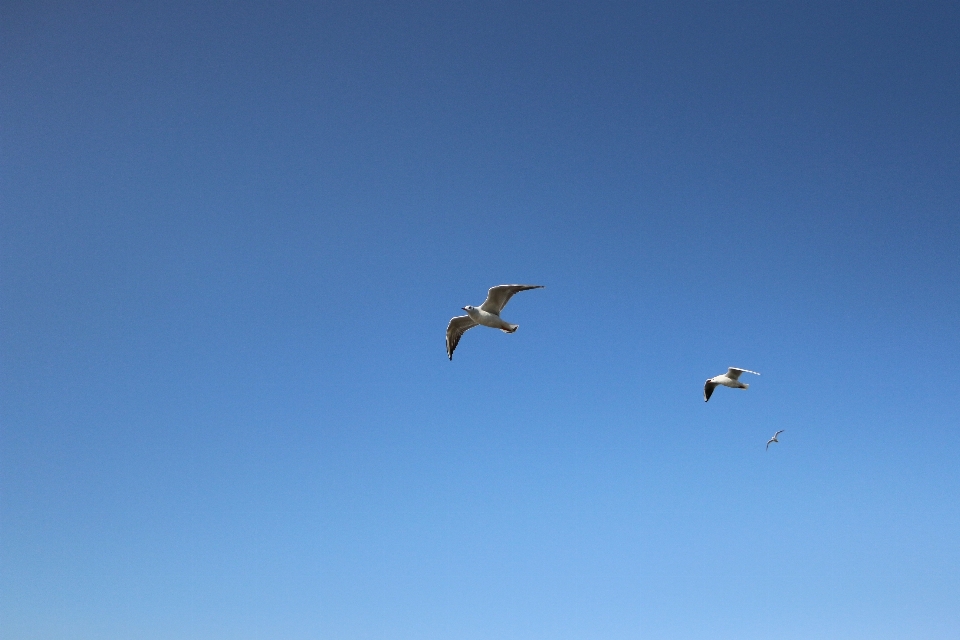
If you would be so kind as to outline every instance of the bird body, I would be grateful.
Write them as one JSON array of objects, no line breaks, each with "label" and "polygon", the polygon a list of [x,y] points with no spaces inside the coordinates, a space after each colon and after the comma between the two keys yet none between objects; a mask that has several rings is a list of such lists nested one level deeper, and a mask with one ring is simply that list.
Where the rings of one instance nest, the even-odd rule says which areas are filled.
[{"label": "bird body", "polygon": [[471,319],[477,324],[501,330],[507,333],[512,333],[516,331],[519,325],[510,324],[501,319],[498,313],[494,313],[475,307],[469,305],[463,308]]},{"label": "bird body", "polygon": [[771,439],[767,441],[765,450],[768,450],[771,443],[779,443],[778,438],[779,434],[784,432],[784,430],[778,430]]},{"label": "bird body", "polygon": [[487,298],[480,307],[469,306],[461,307],[468,315],[454,317],[449,322],[446,334],[446,346],[448,357],[452,361],[452,355],[462,336],[467,330],[480,325],[498,329],[506,333],[513,333],[518,329],[519,325],[509,323],[500,318],[500,313],[515,293],[531,289],[544,288],[540,285],[499,285],[489,289]]},{"label": "bird body", "polygon": [[730,367],[726,373],[719,375],[707,380],[704,387],[704,396],[705,402],[709,401],[716,386],[723,386],[740,389],[748,389],[749,385],[739,381],[740,374],[745,372],[760,375],[759,373],[752,371],[738,368]]}]

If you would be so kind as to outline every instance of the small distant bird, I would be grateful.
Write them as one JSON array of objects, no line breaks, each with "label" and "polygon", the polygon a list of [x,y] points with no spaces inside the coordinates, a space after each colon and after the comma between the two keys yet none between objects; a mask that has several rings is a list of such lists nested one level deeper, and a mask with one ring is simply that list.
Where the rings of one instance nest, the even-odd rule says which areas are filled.
[{"label": "small distant bird", "polygon": [[778,438],[779,434],[784,432],[784,430],[778,430],[775,434],[771,439],[767,441],[766,446],[766,450],[768,450],[771,443],[779,443]]},{"label": "small distant bird", "polygon": [[540,285],[498,285],[489,289],[487,298],[483,304],[478,307],[468,305],[462,308],[469,315],[453,317],[450,321],[446,332],[446,347],[448,356],[451,361],[453,353],[464,333],[475,326],[482,325],[498,329],[506,333],[512,333],[516,331],[519,325],[507,323],[500,318],[500,313],[514,294],[522,291],[544,287]]},{"label": "small distant bird", "polygon": [[720,385],[732,388],[747,389],[750,385],[739,382],[739,375],[744,372],[760,375],[759,373],[752,371],[738,368],[730,367],[726,373],[707,380],[704,387],[704,396],[705,402],[709,401],[716,386]]}]

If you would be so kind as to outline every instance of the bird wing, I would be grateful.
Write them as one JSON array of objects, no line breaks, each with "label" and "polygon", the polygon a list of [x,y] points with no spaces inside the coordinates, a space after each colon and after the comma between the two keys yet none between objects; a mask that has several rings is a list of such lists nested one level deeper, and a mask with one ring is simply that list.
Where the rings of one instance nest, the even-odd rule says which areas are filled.
[{"label": "bird wing", "polygon": [[489,313],[499,314],[513,295],[521,291],[539,288],[544,288],[540,285],[499,285],[493,287],[488,290],[488,295],[485,301],[480,307],[480,309]]},{"label": "bird wing", "polygon": [[709,401],[710,397],[711,397],[713,392],[717,385],[717,383],[713,383],[711,380],[707,380],[704,387],[704,398],[705,402]]},{"label": "bird wing", "polygon": [[769,444],[775,441],[773,440],[775,439],[771,439],[767,441],[766,446],[766,450],[770,449],[769,448]]},{"label": "bird wing", "polygon": [[778,430],[775,435],[774,438],[778,437],[780,433],[782,433],[785,431],[783,430]]},{"label": "bird wing", "polygon": [[479,325],[469,316],[458,316],[451,319],[448,325],[446,333],[446,346],[449,359],[452,360],[453,353],[460,340],[461,336],[468,330]]},{"label": "bird wing", "polygon": [[752,373],[756,375],[760,375],[759,373],[745,369],[730,367],[725,375],[732,380],[738,380],[741,373],[745,372]]}]

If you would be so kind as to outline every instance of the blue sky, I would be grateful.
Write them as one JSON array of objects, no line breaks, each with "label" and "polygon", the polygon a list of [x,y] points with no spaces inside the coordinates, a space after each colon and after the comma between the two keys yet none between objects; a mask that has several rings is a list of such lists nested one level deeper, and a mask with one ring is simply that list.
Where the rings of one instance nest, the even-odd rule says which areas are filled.
[{"label": "blue sky", "polygon": [[[37,3],[4,3],[0,15],[0,638],[418,638],[955,638],[960,632],[960,413],[955,399],[960,363],[960,9],[953,3],[202,3]],[[504,314],[519,332],[470,331],[448,362],[442,339],[447,320],[493,285],[510,281],[547,285],[516,297]],[[732,365],[760,371],[747,392],[719,388],[709,404],[702,402],[702,382]],[[781,428],[781,443],[764,452],[765,440]]]}]

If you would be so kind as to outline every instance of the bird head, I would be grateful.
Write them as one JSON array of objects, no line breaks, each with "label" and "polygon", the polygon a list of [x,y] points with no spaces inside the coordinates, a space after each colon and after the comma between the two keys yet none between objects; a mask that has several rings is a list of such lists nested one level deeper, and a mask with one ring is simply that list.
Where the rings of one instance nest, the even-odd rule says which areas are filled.
[{"label": "bird head", "polygon": [[469,311],[474,308],[470,305],[469,305],[462,307],[462,310],[469,312]]}]

